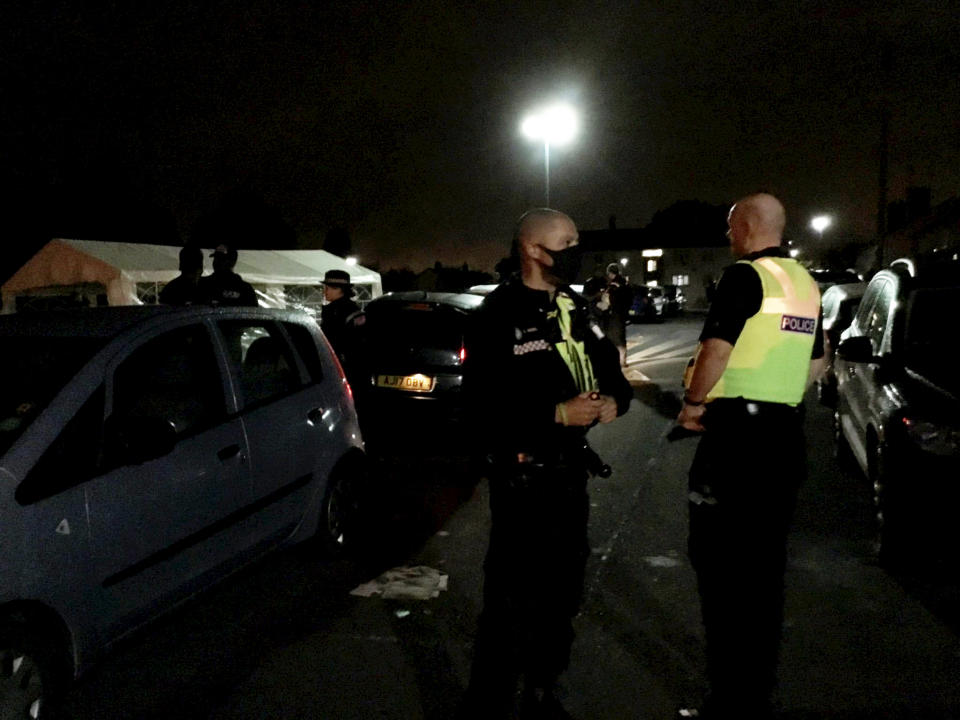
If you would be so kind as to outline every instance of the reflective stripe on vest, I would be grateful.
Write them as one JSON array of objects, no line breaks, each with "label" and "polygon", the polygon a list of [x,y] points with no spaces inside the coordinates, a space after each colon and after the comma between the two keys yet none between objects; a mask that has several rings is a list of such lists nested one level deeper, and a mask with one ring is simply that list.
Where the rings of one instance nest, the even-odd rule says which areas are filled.
[{"label": "reflective stripe on vest", "polygon": [[801,401],[805,390],[818,323],[820,293],[815,281],[797,261],[787,258],[764,257],[751,261],[739,261],[750,265],[759,275],[763,289],[763,300],[760,311],[748,319],[734,347],[723,375],[708,395],[706,399],[742,397],[746,399],[795,405]]},{"label": "reflective stripe on vest", "polygon": [[586,351],[584,342],[575,340],[572,335],[572,314],[576,308],[574,300],[558,292],[556,298],[556,304],[557,310],[548,313],[548,318],[555,318],[559,326],[562,341],[554,345],[556,349],[568,368],[580,392],[593,392],[599,389],[590,358]]}]

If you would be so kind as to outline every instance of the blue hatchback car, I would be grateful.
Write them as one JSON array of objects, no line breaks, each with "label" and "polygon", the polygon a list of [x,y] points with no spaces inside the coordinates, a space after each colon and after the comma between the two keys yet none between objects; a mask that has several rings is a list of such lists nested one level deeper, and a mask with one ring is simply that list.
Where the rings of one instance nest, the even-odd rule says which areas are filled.
[{"label": "blue hatchback car", "polygon": [[279,546],[318,534],[333,549],[352,539],[357,483],[364,473],[365,453],[349,388],[316,323],[305,314],[254,308],[119,307],[0,316],[2,384],[0,388],[0,659],[0,716],[45,717],[44,702],[120,637],[242,565]]}]

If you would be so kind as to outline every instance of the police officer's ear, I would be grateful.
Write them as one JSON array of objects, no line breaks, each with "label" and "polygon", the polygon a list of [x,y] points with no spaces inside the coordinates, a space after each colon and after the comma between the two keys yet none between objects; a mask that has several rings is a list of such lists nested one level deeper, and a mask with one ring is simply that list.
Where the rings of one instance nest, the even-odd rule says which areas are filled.
[{"label": "police officer's ear", "polygon": [[542,246],[530,240],[525,240],[520,242],[520,247],[522,255],[539,262],[544,261],[547,255]]}]

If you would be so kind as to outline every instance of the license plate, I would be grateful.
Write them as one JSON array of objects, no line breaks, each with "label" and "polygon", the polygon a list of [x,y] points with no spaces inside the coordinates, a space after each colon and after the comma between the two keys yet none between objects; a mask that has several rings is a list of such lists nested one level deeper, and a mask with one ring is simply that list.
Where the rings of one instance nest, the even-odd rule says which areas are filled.
[{"label": "license plate", "polygon": [[426,376],[422,374],[416,374],[414,375],[401,376],[393,375],[378,375],[376,384],[379,387],[389,388],[412,392],[432,392],[435,380],[432,376]]}]

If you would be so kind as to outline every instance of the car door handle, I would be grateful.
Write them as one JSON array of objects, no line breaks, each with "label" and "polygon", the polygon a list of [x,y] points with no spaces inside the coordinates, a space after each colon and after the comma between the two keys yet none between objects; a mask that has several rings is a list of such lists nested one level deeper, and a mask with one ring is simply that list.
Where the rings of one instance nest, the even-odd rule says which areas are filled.
[{"label": "car door handle", "polygon": [[307,413],[307,418],[310,423],[314,425],[319,424],[321,421],[325,412],[323,408],[318,407],[311,410]]},{"label": "car door handle", "polygon": [[225,461],[239,454],[241,449],[239,444],[233,444],[223,448],[217,452],[217,456],[221,461]]}]

